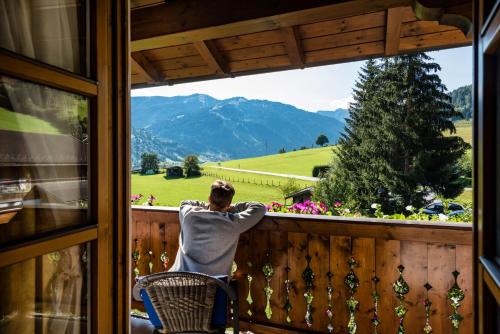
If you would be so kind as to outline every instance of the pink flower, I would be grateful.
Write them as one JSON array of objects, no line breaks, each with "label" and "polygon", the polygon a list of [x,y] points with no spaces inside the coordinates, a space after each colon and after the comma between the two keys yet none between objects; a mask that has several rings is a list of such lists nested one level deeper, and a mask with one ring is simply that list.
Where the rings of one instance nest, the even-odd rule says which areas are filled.
[{"label": "pink flower", "polygon": [[141,197],[142,199],[142,194],[138,194],[140,195],[131,195],[131,201],[136,201],[140,199]]}]

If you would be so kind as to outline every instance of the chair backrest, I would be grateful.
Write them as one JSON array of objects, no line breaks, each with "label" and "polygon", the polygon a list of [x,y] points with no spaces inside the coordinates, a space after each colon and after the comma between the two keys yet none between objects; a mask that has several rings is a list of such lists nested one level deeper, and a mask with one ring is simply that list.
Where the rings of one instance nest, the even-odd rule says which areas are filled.
[{"label": "chair backrest", "polygon": [[[138,282],[139,286],[146,291],[165,331],[170,332],[212,332],[211,326],[212,314],[217,287],[227,290],[227,285],[218,279],[207,275],[197,273],[185,272],[165,272],[146,276]],[[226,291],[232,300],[233,291]]]}]

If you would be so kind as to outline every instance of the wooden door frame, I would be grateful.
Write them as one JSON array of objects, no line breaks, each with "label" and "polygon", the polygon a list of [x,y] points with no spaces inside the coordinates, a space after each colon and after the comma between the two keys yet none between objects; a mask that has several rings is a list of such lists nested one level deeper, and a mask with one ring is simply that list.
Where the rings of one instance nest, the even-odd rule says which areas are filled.
[{"label": "wooden door frame", "polygon": [[0,48],[0,73],[19,79],[54,88],[75,93],[89,98],[90,140],[91,153],[90,160],[89,198],[90,206],[89,225],[51,232],[44,236],[0,250],[0,268],[40,256],[57,250],[88,242],[91,246],[91,278],[90,323],[88,327],[92,333],[129,333],[130,298],[129,293],[130,279],[129,250],[130,180],[130,124],[129,39],[129,0],[89,0],[89,17],[91,70],[91,74],[96,74],[93,80]]},{"label": "wooden door frame", "polygon": [[475,251],[473,268],[476,279],[475,286],[475,333],[492,333],[498,330],[495,320],[497,311],[492,305],[499,303],[500,297],[498,288],[492,280],[492,271],[498,270],[498,266],[492,258],[496,252],[494,248],[496,235],[496,219],[498,219],[496,210],[498,191],[496,187],[496,182],[500,175],[497,169],[496,157],[498,154],[496,145],[498,126],[496,120],[499,116],[499,107],[494,100],[498,93],[499,85],[495,83],[497,73],[491,73],[491,50],[500,48],[500,35],[498,31],[500,19],[500,0],[493,6],[490,13],[486,12],[488,9],[484,0],[476,0],[474,4],[474,81],[473,90],[474,124],[473,128],[474,156],[474,233]]}]

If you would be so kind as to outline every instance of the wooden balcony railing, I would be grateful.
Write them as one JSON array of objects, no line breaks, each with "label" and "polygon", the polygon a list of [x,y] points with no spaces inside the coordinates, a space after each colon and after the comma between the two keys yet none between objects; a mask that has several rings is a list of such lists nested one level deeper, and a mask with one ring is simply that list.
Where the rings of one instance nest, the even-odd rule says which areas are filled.
[{"label": "wooden balcony railing", "polygon": [[[345,281],[349,271],[348,261],[354,258],[353,273],[360,282],[353,296],[359,303],[354,315],[358,333],[374,333],[373,319],[375,310],[373,294],[375,288],[379,296],[377,311],[379,320],[378,333],[397,333],[400,322],[394,309],[401,304],[392,286],[399,276],[398,266],[404,266],[403,277],[410,288],[402,303],[407,310],[403,324],[407,333],[423,333],[426,320],[424,301],[427,297],[432,303],[429,314],[429,322],[434,334],[453,333],[450,317],[453,311],[447,294],[454,283],[453,271],[460,272],[457,283],[465,295],[457,311],[463,318],[460,325],[460,333],[472,333],[473,298],[472,293],[472,228],[471,224],[428,222],[420,222],[299,215],[269,214],[254,228],[241,236],[235,261],[239,265],[234,277],[238,279],[242,327],[258,333],[280,333],[317,332],[328,333],[328,286],[332,288],[331,306],[333,333],[349,333],[348,326],[350,315],[346,301],[352,296]],[[178,245],[179,226],[177,209],[157,207],[133,207],[132,212],[132,234],[134,242],[133,249],[140,257],[132,266],[137,268],[140,275],[165,270],[161,259],[168,257],[170,266],[174,259]],[[308,257],[310,257],[309,267],[314,274],[311,291],[313,298],[311,307],[312,323],[309,327],[305,320],[307,307],[304,295],[308,290],[308,274],[304,272],[308,266]],[[268,285],[273,291],[270,297],[270,314],[266,315],[266,296],[264,290],[267,282],[262,269],[267,262],[271,264],[273,272]],[[251,304],[247,300],[249,290],[248,275],[252,275],[251,286]],[[286,290],[286,279],[289,283],[289,294]],[[291,307],[287,313],[287,298]],[[427,292],[426,283],[433,287]],[[378,283],[372,281],[376,275]],[[350,281],[355,280],[351,274]]]}]

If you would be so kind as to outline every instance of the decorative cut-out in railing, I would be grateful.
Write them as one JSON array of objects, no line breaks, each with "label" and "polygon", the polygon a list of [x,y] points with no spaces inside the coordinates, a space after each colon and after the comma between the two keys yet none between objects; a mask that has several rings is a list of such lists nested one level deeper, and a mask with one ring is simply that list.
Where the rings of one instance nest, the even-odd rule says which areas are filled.
[{"label": "decorative cut-out in railing", "polygon": [[270,303],[271,295],[272,297],[273,290],[270,285],[270,282],[272,277],[274,273],[274,270],[270,261],[270,254],[271,253],[267,252],[266,257],[266,261],[262,268],[262,271],[266,280],[266,286],[264,287],[264,291],[266,298],[266,303],[265,312],[267,319],[271,319],[272,315],[272,311]]},{"label": "decorative cut-out in railing", "polygon": [[423,286],[426,290],[426,299],[424,300],[425,314],[425,324],[423,329],[424,333],[425,334],[430,334],[434,331],[433,330],[430,324],[430,314],[432,302],[430,300],[428,296],[429,291],[430,289],[431,291],[432,287],[428,282]]},{"label": "decorative cut-out in railing", "polygon": [[153,270],[153,254],[152,250],[148,250],[149,261],[148,264],[149,269],[149,273],[152,274]]},{"label": "decorative cut-out in railing", "polygon": [[231,273],[230,276],[233,277],[234,277],[234,275],[238,269],[238,265],[237,265],[236,261],[233,261],[231,269]]},{"label": "decorative cut-out in railing", "polygon": [[291,269],[288,265],[285,269],[286,273],[286,278],[284,282],[285,288],[285,303],[284,307],[286,315],[286,321],[288,325],[292,322],[291,315],[292,306],[290,300],[290,295],[291,283],[289,279],[289,272]]},{"label": "decorative cut-out in railing", "polygon": [[87,247],[85,244],[83,247],[83,251],[81,256],[81,260],[85,265],[88,261],[88,254]]},{"label": "decorative cut-out in railing", "polygon": [[132,258],[134,262],[134,269],[133,269],[135,277],[137,277],[140,275],[140,271],[138,267],[138,262],[140,259],[140,253],[138,247],[138,239],[134,239],[134,249],[132,254]]},{"label": "decorative cut-out in railing", "polygon": [[307,255],[306,256],[307,265],[302,274],[302,277],[304,281],[306,289],[304,296],[306,303],[306,313],[304,318],[308,327],[311,327],[313,322],[312,311],[312,304],[314,297],[312,293],[313,286],[315,277],[314,273],[310,266],[311,256]]},{"label": "decorative cut-out in railing", "polygon": [[405,268],[402,264],[398,266],[399,275],[398,279],[393,283],[393,289],[396,294],[399,301],[399,305],[395,309],[395,313],[399,320],[399,324],[397,334],[405,334],[405,330],[403,322],[406,314],[408,310],[404,305],[405,296],[409,291],[409,287],[407,283],[403,277],[403,272]]},{"label": "decorative cut-out in railing", "polygon": [[381,323],[381,322],[379,318],[379,304],[380,296],[377,289],[377,285],[380,281],[378,277],[374,276],[372,279],[373,290],[372,293],[372,298],[374,306],[373,317],[371,321],[372,322],[374,331],[373,332],[374,334],[378,334],[378,327]]},{"label": "decorative cut-out in railing", "polygon": [[348,265],[350,269],[349,273],[345,276],[344,282],[349,289],[350,297],[346,302],[348,307],[349,313],[349,320],[347,326],[349,334],[355,334],[357,331],[357,325],[355,315],[355,313],[359,303],[359,301],[354,298],[354,294],[355,294],[360,283],[358,278],[353,271],[357,264],[356,260],[352,256],[348,261]]},{"label": "decorative cut-out in railing", "polygon": [[51,262],[56,263],[60,261],[61,257],[61,255],[59,251],[55,251],[48,254],[48,258]]},{"label": "decorative cut-out in railing", "polygon": [[249,306],[249,308],[247,312],[247,314],[251,317],[253,314],[252,310],[251,310],[253,302],[253,299],[251,295],[251,285],[253,278],[253,277],[251,274],[252,262],[247,262],[248,270],[246,277],[247,277],[248,285],[248,294],[246,300]]},{"label": "decorative cut-out in railing", "polygon": [[334,329],[333,322],[333,305],[332,301],[333,295],[333,288],[332,281],[333,273],[329,271],[327,274],[328,281],[328,285],[326,289],[327,295],[327,308],[325,312],[328,319],[328,322],[327,329],[329,333],[332,333]]},{"label": "decorative cut-out in railing", "polygon": [[164,271],[166,271],[168,270],[169,258],[166,251],[166,241],[163,241],[163,249],[161,254],[160,255],[160,261],[162,265]]},{"label": "decorative cut-out in railing", "polygon": [[458,312],[458,308],[461,306],[460,302],[465,298],[465,294],[458,284],[457,280],[460,273],[456,270],[452,273],[454,277],[454,283],[447,293],[447,297],[450,301],[451,306],[453,310],[451,315],[449,317],[451,321],[453,329],[453,334],[458,334],[460,325],[464,317]]}]

